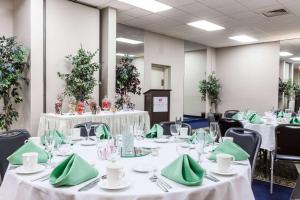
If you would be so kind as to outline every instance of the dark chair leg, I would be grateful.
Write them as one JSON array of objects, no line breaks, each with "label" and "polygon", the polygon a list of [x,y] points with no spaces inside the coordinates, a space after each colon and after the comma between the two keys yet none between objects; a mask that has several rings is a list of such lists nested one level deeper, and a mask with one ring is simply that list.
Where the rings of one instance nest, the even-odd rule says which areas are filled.
[{"label": "dark chair leg", "polygon": [[264,166],[264,174],[265,178],[267,178],[268,172],[268,154],[267,150],[263,150],[263,154]]}]

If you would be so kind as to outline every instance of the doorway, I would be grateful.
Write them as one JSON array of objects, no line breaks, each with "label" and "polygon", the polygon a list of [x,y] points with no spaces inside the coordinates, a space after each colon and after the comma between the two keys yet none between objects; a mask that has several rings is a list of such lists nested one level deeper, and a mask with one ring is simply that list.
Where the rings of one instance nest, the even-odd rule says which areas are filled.
[{"label": "doorway", "polygon": [[169,66],[156,64],[152,64],[151,75],[151,89],[170,89],[170,78],[171,80],[170,72],[171,67]]}]

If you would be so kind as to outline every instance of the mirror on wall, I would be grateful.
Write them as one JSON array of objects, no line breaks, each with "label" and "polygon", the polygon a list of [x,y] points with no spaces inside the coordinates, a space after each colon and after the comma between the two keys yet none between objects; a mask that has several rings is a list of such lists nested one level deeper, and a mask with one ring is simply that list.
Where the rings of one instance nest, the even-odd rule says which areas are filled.
[{"label": "mirror on wall", "polygon": [[[135,28],[121,24],[117,24],[117,31],[116,36],[117,34],[116,51],[116,61],[117,65],[120,61],[120,58],[125,57],[123,56],[128,55],[131,59],[132,57],[132,64],[136,67],[139,74],[140,85],[142,94],[144,91],[144,31],[140,29]],[[144,103],[143,94],[139,95],[134,95],[129,93],[131,100],[132,103],[135,104],[135,109],[142,110],[144,110]]]},{"label": "mirror on wall", "polygon": [[289,109],[296,112],[299,110],[300,104],[300,96],[298,90],[300,82],[300,39],[293,39],[289,40],[280,41],[280,53],[279,76],[279,86],[278,109]]},{"label": "mirror on wall", "polygon": [[186,41],[184,46],[185,50],[185,64],[184,87],[184,115],[187,117],[196,117],[203,116],[206,110],[206,103],[201,100],[201,95],[199,92],[199,81],[205,79],[206,69],[206,59],[207,55],[205,46],[195,43]]}]

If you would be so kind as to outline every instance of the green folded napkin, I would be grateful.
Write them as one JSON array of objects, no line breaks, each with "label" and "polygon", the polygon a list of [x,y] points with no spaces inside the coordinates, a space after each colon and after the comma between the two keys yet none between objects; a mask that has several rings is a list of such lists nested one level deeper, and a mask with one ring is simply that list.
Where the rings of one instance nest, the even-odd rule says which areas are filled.
[{"label": "green folded napkin", "polygon": [[249,122],[255,124],[263,124],[264,123],[260,116],[259,115],[255,113],[256,114],[254,114],[249,118]]},{"label": "green folded napkin", "polygon": [[105,125],[101,125],[97,127],[95,131],[96,138],[97,137],[101,139],[110,139],[112,137],[111,134],[108,129]]},{"label": "green folded napkin", "polygon": [[[65,142],[65,138],[64,134],[57,130],[53,130],[51,131],[50,132],[51,136],[54,137],[55,142],[55,146],[59,145],[60,144],[64,144]],[[45,135],[42,135],[40,138],[40,140],[41,144],[45,145]]]},{"label": "green folded napkin", "polygon": [[293,116],[289,122],[291,124],[300,124],[300,120],[295,116],[294,117]]},{"label": "green folded napkin", "polygon": [[244,116],[245,121],[246,120],[250,120],[256,113],[254,112],[249,112],[251,111],[247,112]]},{"label": "green folded napkin", "polygon": [[191,186],[201,185],[203,180],[204,172],[203,168],[196,162],[193,158],[186,154],[187,155],[182,155],[163,169],[162,168],[161,174],[169,179],[181,184]]},{"label": "green folded napkin", "polygon": [[201,128],[197,130],[196,131],[188,140],[188,143],[193,144],[199,143],[198,142],[199,139],[202,140],[204,139],[206,144],[210,144],[213,143],[213,139],[210,134],[206,133],[207,132],[203,129]]},{"label": "green folded napkin", "polygon": [[22,154],[24,153],[33,152],[37,152],[38,154],[38,162],[41,163],[46,163],[48,159],[48,155],[47,152],[32,142],[33,141],[29,141],[23,145],[18,149],[11,155],[7,158],[10,164],[15,165],[22,165]]},{"label": "green folded napkin", "polygon": [[216,160],[216,155],[220,153],[224,153],[229,154],[233,156],[234,156],[236,161],[240,161],[248,159],[250,155],[245,151],[238,145],[233,142],[226,140],[219,144],[219,146],[215,148],[211,154],[208,159],[212,160]]},{"label": "green folded napkin", "polygon": [[244,116],[244,112],[239,112],[235,114],[232,116],[232,119],[239,120],[243,120]]},{"label": "green folded napkin", "polygon": [[277,118],[283,118],[284,116],[284,112],[283,111],[279,111],[278,113],[277,111]]},{"label": "green folded napkin", "polygon": [[83,159],[79,156],[76,154],[72,154],[58,165],[51,173],[49,179],[50,183],[56,187],[63,186],[74,186],[98,176],[98,171]]},{"label": "green folded napkin", "polygon": [[163,131],[164,131],[162,127],[158,124],[154,124],[153,126],[145,135],[146,138],[159,138],[163,136]]}]

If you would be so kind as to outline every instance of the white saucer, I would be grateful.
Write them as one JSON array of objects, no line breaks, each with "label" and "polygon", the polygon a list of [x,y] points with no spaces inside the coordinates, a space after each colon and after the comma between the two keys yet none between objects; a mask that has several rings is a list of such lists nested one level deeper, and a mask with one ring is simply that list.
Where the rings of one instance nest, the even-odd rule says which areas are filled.
[{"label": "white saucer", "polygon": [[101,180],[98,184],[100,188],[107,190],[119,190],[129,187],[131,183],[130,182],[129,180],[125,179],[123,179],[121,183],[119,184],[121,185],[115,186],[110,186],[107,181],[107,179],[103,180]]},{"label": "white saucer", "polygon": [[170,141],[166,138],[158,138],[153,140],[155,141],[153,142],[162,143],[167,143]]},{"label": "white saucer", "polygon": [[144,144],[143,143],[143,148],[148,149],[156,149],[160,147],[156,144],[148,143]]},{"label": "white saucer", "polygon": [[85,140],[81,142],[80,145],[85,146],[91,146],[96,145],[96,142],[91,140]]},{"label": "white saucer", "polygon": [[43,165],[38,164],[37,167],[31,170],[28,170],[30,171],[24,169],[24,166],[21,166],[15,169],[15,172],[18,174],[33,174],[38,173],[44,171],[46,167]]},{"label": "white saucer", "polygon": [[56,154],[58,156],[69,156],[73,154],[75,152],[71,151],[67,152],[64,154],[61,152],[57,151]]},{"label": "white saucer", "polygon": [[179,135],[178,137],[181,139],[189,139],[191,137],[188,135]]},{"label": "white saucer", "polygon": [[79,141],[83,140],[83,137],[76,137],[72,138],[72,141]]},{"label": "white saucer", "polygon": [[133,170],[137,172],[143,173],[147,173],[153,171],[154,167],[150,165],[146,164],[141,164],[143,163],[139,164],[138,164],[133,167]]},{"label": "white saucer", "polygon": [[221,172],[216,168],[214,168],[210,171],[216,174],[221,175],[228,176],[235,175],[237,173],[232,167],[227,171],[229,172]]}]

